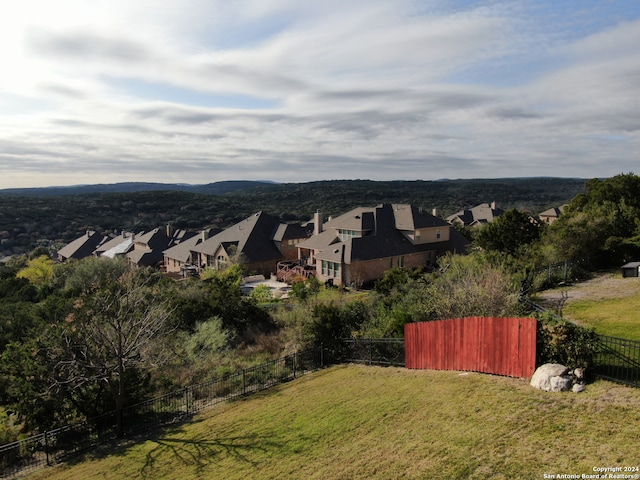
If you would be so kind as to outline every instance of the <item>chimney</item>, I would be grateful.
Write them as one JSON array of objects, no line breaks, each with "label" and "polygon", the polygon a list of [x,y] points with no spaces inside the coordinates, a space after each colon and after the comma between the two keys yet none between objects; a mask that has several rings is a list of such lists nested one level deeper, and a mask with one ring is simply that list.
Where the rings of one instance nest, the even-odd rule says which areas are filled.
[{"label": "chimney", "polygon": [[497,206],[497,205],[496,201],[492,201],[490,206],[492,210],[496,210]]},{"label": "chimney", "polygon": [[173,228],[171,224],[167,224],[166,227],[166,236],[170,238],[174,237],[173,236]]},{"label": "chimney", "polygon": [[314,215],[314,235],[316,235],[320,234],[323,230],[323,216],[321,212],[317,211]]},{"label": "chimney", "polygon": [[203,242],[207,240],[208,238],[208,229],[203,229],[201,232],[201,239]]},{"label": "chimney", "polygon": [[437,217],[439,217],[440,213],[438,209],[439,208],[433,208],[432,211],[432,216]]}]

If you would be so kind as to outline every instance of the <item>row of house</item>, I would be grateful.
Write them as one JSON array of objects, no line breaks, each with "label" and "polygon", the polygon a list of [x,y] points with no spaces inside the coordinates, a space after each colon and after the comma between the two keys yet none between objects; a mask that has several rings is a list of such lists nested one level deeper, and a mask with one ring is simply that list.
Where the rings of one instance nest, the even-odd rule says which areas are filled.
[{"label": "row of house", "polygon": [[397,267],[429,267],[435,265],[436,259],[447,252],[464,253],[469,242],[451,224],[459,221],[466,225],[477,225],[490,221],[502,212],[493,204],[486,204],[450,217],[448,222],[411,204],[383,204],[373,207],[359,207],[335,218],[326,219],[319,211],[307,224],[287,224],[264,212],[258,212],[222,231],[206,230],[198,232],[174,231],[169,227],[138,234],[124,233],[114,238],[108,238],[91,231],[58,251],[59,261],[91,255],[108,257],[125,256],[135,266],[161,266],[168,274],[185,276],[198,274],[207,268],[222,269],[237,263],[242,264],[247,272],[287,282],[296,277],[315,276],[319,281],[339,285],[359,286],[383,277],[387,270]]},{"label": "row of house", "polygon": [[[168,225],[166,229],[157,228],[147,232],[123,232],[115,236],[104,235],[94,231],[88,230],[85,234],[66,245],[57,252],[58,261],[62,262],[72,259],[79,259],[92,256],[112,258],[117,257],[126,257],[131,264],[137,267],[152,266],[160,266],[164,260],[164,251],[181,243],[191,241],[199,232],[190,232],[183,230],[174,230]],[[208,234],[212,231],[208,230],[199,233],[200,236]]]},{"label": "row of house", "polygon": [[[461,210],[445,218],[449,223],[472,227],[477,227],[482,226],[494,220],[498,217],[505,213],[505,210],[499,207],[495,201],[490,203],[485,203],[466,209]],[[561,205],[563,206],[550,208],[531,218],[534,221],[550,225],[557,221],[568,205]]]}]

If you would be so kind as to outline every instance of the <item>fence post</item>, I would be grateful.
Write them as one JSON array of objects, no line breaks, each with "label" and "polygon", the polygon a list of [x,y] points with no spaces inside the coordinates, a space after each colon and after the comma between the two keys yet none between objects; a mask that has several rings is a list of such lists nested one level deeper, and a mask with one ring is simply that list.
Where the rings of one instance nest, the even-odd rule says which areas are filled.
[{"label": "fence post", "polygon": [[293,379],[296,379],[296,360],[297,352],[294,352],[293,356]]},{"label": "fence post", "polygon": [[185,410],[187,415],[188,415],[190,411],[189,398],[189,391],[188,387],[185,387],[184,390],[184,394]]},{"label": "fence post", "polygon": [[373,347],[373,339],[371,338],[369,338],[369,364],[370,366],[372,365],[373,351],[372,353]]},{"label": "fence post", "polygon": [[47,431],[45,431],[44,434],[44,442],[45,448],[46,462],[47,466],[51,466],[49,449],[49,445]]},{"label": "fence post", "polygon": [[243,369],[242,372],[243,388],[242,392],[243,396],[246,395],[246,369]]}]

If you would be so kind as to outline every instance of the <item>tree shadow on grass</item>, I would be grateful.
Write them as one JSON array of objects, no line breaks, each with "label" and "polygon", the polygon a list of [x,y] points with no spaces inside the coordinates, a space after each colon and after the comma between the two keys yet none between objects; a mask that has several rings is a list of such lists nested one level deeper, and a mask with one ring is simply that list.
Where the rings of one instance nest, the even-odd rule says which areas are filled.
[{"label": "tree shadow on grass", "polygon": [[154,478],[154,466],[160,457],[172,456],[174,462],[179,462],[184,466],[193,468],[195,473],[201,473],[204,468],[222,458],[229,457],[240,463],[247,463],[254,466],[258,464],[251,458],[253,452],[264,452],[281,447],[273,440],[257,435],[241,436],[209,439],[205,440],[193,439],[180,439],[164,437],[150,440],[157,445],[147,453],[145,463],[141,470],[141,478]]}]

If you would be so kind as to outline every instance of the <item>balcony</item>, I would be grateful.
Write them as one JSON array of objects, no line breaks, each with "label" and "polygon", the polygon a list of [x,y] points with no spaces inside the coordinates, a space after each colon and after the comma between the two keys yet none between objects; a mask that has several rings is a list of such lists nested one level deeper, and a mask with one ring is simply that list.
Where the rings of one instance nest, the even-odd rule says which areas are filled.
[{"label": "balcony", "polygon": [[278,281],[289,283],[294,277],[301,277],[306,279],[312,276],[315,276],[316,270],[315,266],[307,265],[301,262],[285,261],[277,263],[277,269],[276,276]]}]

